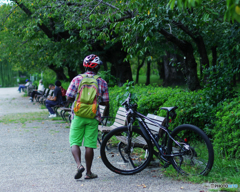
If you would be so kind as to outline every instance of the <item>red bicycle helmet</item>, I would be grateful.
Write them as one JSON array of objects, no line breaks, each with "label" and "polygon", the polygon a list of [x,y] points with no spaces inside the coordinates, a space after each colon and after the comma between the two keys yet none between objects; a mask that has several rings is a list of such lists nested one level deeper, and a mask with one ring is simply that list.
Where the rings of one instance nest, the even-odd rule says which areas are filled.
[{"label": "red bicycle helmet", "polygon": [[92,55],[88,55],[87,58],[86,56],[83,62],[83,66],[87,68],[92,68],[92,69],[99,65],[102,65],[102,61],[100,59],[97,55],[91,54]]}]

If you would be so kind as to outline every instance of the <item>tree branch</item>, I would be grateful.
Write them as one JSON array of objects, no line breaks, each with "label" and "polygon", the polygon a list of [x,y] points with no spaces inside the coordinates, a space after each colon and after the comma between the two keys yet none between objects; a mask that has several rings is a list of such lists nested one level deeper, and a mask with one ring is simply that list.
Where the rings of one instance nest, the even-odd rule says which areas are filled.
[{"label": "tree branch", "polygon": [[91,14],[96,8],[98,6],[104,1],[102,0],[98,0],[99,3],[95,6],[87,16],[85,19],[89,17]]},{"label": "tree branch", "polygon": [[185,50],[186,49],[186,45],[185,41],[183,41],[179,39],[170,33],[165,30],[166,29],[161,28],[161,29],[157,31],[160,32],[168,41],[172,42],[178,46],[181,50]]},{"label": "tree branch", "polygon": [[3,25],[5,23],[8,18],[17,7],[16,5],[16,7],[12,8],[11,12],[8,14],[3,22]]},{"label": "tree branch", "polygon": [[[49,38],[52,38],[53,37],[52,32],[48,29],[46,25],[42,24],[40,25],[39,23],[38,26]],[[29,16],[30,18],[32,14],[32,13],[24,4],[20,3],[16,0],[12,0]]]},{"label": "tree branch", "polygon": [[[55,34],[50,30],[49,29],[46,25],[42,23],[43,24],[37,24],[40,29],[48,36],[48,38],[52,39],[53,38],[55,42],[57,42],[61,40],[62,39],[67,39],[71,36],[70,35],[68,31],[60,32],[56,34]],[[32,16],[32,12],[22,3],[20,3],[16,0],[12,0],[27,14],[30,18]]]},{"label": "tree branch", "polygon": [[196,39],[195,34],[196,36],[196,33],[192,33],[189,29],[180,22],[172,21],[173,24],[177,26],[177,27],[181,29],[193,39]]}]

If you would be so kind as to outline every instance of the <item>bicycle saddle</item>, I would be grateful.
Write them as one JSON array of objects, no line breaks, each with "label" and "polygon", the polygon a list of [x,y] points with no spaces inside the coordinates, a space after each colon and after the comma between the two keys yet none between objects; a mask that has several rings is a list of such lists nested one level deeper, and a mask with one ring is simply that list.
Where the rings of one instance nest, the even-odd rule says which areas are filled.
[{"label": "bicycle saddle", "polygon": [[172,112],[170,111],[174,110],[178,108],[177,106],[173,107],[163,107],[159,109],[167,110],[168,112]]}]

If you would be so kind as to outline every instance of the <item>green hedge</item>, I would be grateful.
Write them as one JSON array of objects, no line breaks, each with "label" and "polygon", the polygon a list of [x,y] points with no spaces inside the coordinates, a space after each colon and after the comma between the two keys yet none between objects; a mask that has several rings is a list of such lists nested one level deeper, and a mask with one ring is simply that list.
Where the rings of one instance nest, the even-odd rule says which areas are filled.
[{"label": "green hedge", "polygon": [[[167,107],[178,106],[178,109],[176,111],[178,115],[176,120],[171,123],[171,127],[179,125],[185,123],[193,124],[203,129],[210,122],[209,115],[211,113],[212,107],[203,102],[203,91],[193,92],[189,92],[179,88],[166,88],[153,85],[146,86],[144,85],[137,85],[133,87],[129,88],[125,85],[122,87],[115,87],[109,89],[110,99],[110,110],[113,115],[115,115],[118,108],[121,104],[127,97],[129,92],[131,92],[137,98],[138,110],[141,114],[142,112],[145,116],[149,113],[155,114],[161,116],[166,116],[166,110],[160,110],[161,107]],[[205,113],[207,110],[208,114]]]},{"label": "green hedge", "polygon": [[216,118],[215,126],[213,131],[214,135],[214,147],[220,151],[224,156],[240,158],[240,97],[232,100],[227,101],[222,104],[221,108],[216,114]]}]

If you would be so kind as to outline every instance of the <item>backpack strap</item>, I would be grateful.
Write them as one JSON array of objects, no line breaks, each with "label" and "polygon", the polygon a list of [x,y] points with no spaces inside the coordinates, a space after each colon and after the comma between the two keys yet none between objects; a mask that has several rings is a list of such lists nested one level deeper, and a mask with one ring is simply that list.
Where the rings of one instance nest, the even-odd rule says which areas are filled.
[{"label": "backpack strap", "polygon": [[95,77],[93,78],[97,80],[100,76],[96,75],[92,76]]},{"label": "backpack strap", "polygon": [[83,78],[87,76],[86,74],[81,74],[78,76],[82,76]]},{"label": "backpack strap", "polygon": [[[95,79],[97,79],[101,76],[97,75],[92,75],[94,76],[90,76],[93,77]],[[79,75],[83,77],[83,78],[89,76],[86,74],[81,74]]]}]

